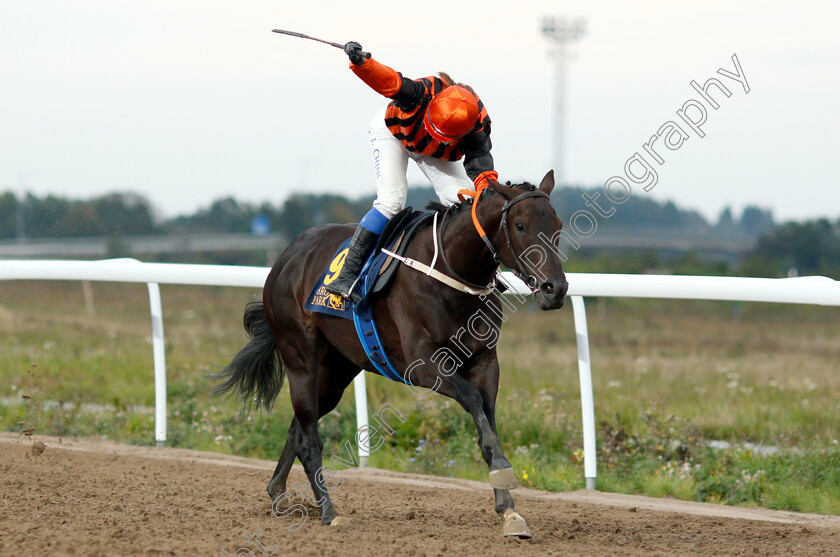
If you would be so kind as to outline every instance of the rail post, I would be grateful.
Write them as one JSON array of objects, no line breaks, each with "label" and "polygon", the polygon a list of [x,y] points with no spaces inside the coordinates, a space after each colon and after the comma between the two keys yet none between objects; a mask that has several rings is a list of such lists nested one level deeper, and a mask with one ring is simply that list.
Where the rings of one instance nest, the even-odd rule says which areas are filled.
[{"label": "rail post", "polygon": [[151,282],[147,284],[149,293],[151,316],[155,387],[155,438],[157,446],[164,446],[167,436],[167,395],[165,349],[162,308],[159,284]]},{"label": "rail post", "polygon": [[597,470],[596,439],[595,428],[594,401],[592,384],[588,332],[584,300],[583,296],[570,296],[572,303],[577,344],[582,416],[585,483],[587,489],[595,489]]},{"label": "rail post", "polygon": [[[356,410],[357,431],[365,430],[369,433],[369,423],[368,408],[366,390],[366,370],[361,370],[354,379],[354,391]],[[359,467],[366,467],[368,463],[369,454],[369,443],[358,442]]]}]

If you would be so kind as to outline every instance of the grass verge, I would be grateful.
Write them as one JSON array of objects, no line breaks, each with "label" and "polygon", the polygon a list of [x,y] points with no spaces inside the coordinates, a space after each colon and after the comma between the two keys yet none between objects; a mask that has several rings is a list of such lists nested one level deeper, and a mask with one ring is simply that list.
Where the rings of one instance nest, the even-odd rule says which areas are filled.
[{"label": "grass verge", "polygon": [[[840,384],[840,340],[834,335],[838,321],[837,309],[781,305],[588,299],[598,434],[599,486],[601,490],[769,508],[840,514]],[[89,305],[78,283],[21,282],[0,284],[0,398],[0,429],[63,436],[102,436],[127,443],[154,443],[154,393],[147,296],[143,285],[95,284]],[[245,304],[260,293],[240,288],[163,287],[169,392],[169,445],[271,459],[278,456],[292,415],[286,394],[281,394],[273,413],[245,412],[235,401],[210,398],[207,376],[228,361],[245,342],[240,320]],[[496,413],[500,437],[523,485],[555,491],[583,488],[583,463],[575,341],[570,311],[543,313],[525,305],[506,323],[498,350],[503,373]],[[470,417],[455,403],[440,396],[419,399],[402,386],[368,374],[370,412],[388,402],[407,417],[371,456],[371,465],[395,470],[483,480],[487,477]],[[337,409],[320,422],[326,454],[343,454],[345,442],[355,443],[353,396],[346,396]]]}]

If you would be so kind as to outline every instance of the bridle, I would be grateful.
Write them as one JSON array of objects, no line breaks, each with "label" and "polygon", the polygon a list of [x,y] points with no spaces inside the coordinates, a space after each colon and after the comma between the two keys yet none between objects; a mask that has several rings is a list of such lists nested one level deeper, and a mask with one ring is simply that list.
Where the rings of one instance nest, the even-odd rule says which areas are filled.
[{"label": "bridle", "polygon": [[[529,287],[534,294],[538,289],[538,278],[532,274],[526,274],[516,267],[522,267],[520,255],[516,254],[511,241],[507,219],[508,211],[517,203],[531,197],[543,197],[549,200],[549,195],[531,186],[530,190],[522,193],[505,203],[501,212],[502,216],[499,226],[504,232],[505,239],[509,251],[513,257],[516,266],[511,268],[512,273]],[[491,253],[495,263],[501,263],[500,252],[489,239],[477,216],[477,205],[487,186],[479,186],[476,191],[466,190],[461,190],[457,193],[462,202],[467,197],[473,198],[471,212],[473,223],[479,235]],[[442,235],[445,219],[454,206],[450,206],[444,214],[443,219],[437,233],[440,246],[440,256],[449,273],[469,286],[476,288],[485,288],[485,285],[477,285],[468,281],[459,276],[452,268],[447,259],[443,248]]]}]

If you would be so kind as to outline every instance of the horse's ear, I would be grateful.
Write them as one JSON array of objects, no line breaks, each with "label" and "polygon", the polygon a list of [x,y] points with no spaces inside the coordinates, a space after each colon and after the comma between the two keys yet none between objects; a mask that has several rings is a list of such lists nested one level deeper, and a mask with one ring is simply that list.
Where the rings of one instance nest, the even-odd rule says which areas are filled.
[{"label": "horse's ear", "polygon": [[550,195],[555,185],[554,177],[554,173],[553,169],[547,172],[547,173],[541,181],[538,189],[548,195]]}]

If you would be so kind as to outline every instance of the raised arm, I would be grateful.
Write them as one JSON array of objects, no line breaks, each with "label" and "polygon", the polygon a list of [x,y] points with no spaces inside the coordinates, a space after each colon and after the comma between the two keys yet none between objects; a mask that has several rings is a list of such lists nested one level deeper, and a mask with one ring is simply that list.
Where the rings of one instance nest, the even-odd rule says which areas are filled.
[{"label": "raised arm", "polygon": [[351,42],[345,45],[345,49],[351,62],[350,68],[363,82],[382,95],[395,101],[398,106],[404,110],[410,110],[419,106],[424,97],[425,87],[422,82],[404,78],[402,74],[370,57],[365,57],[361,54],[362,48],[359,43]]}]

